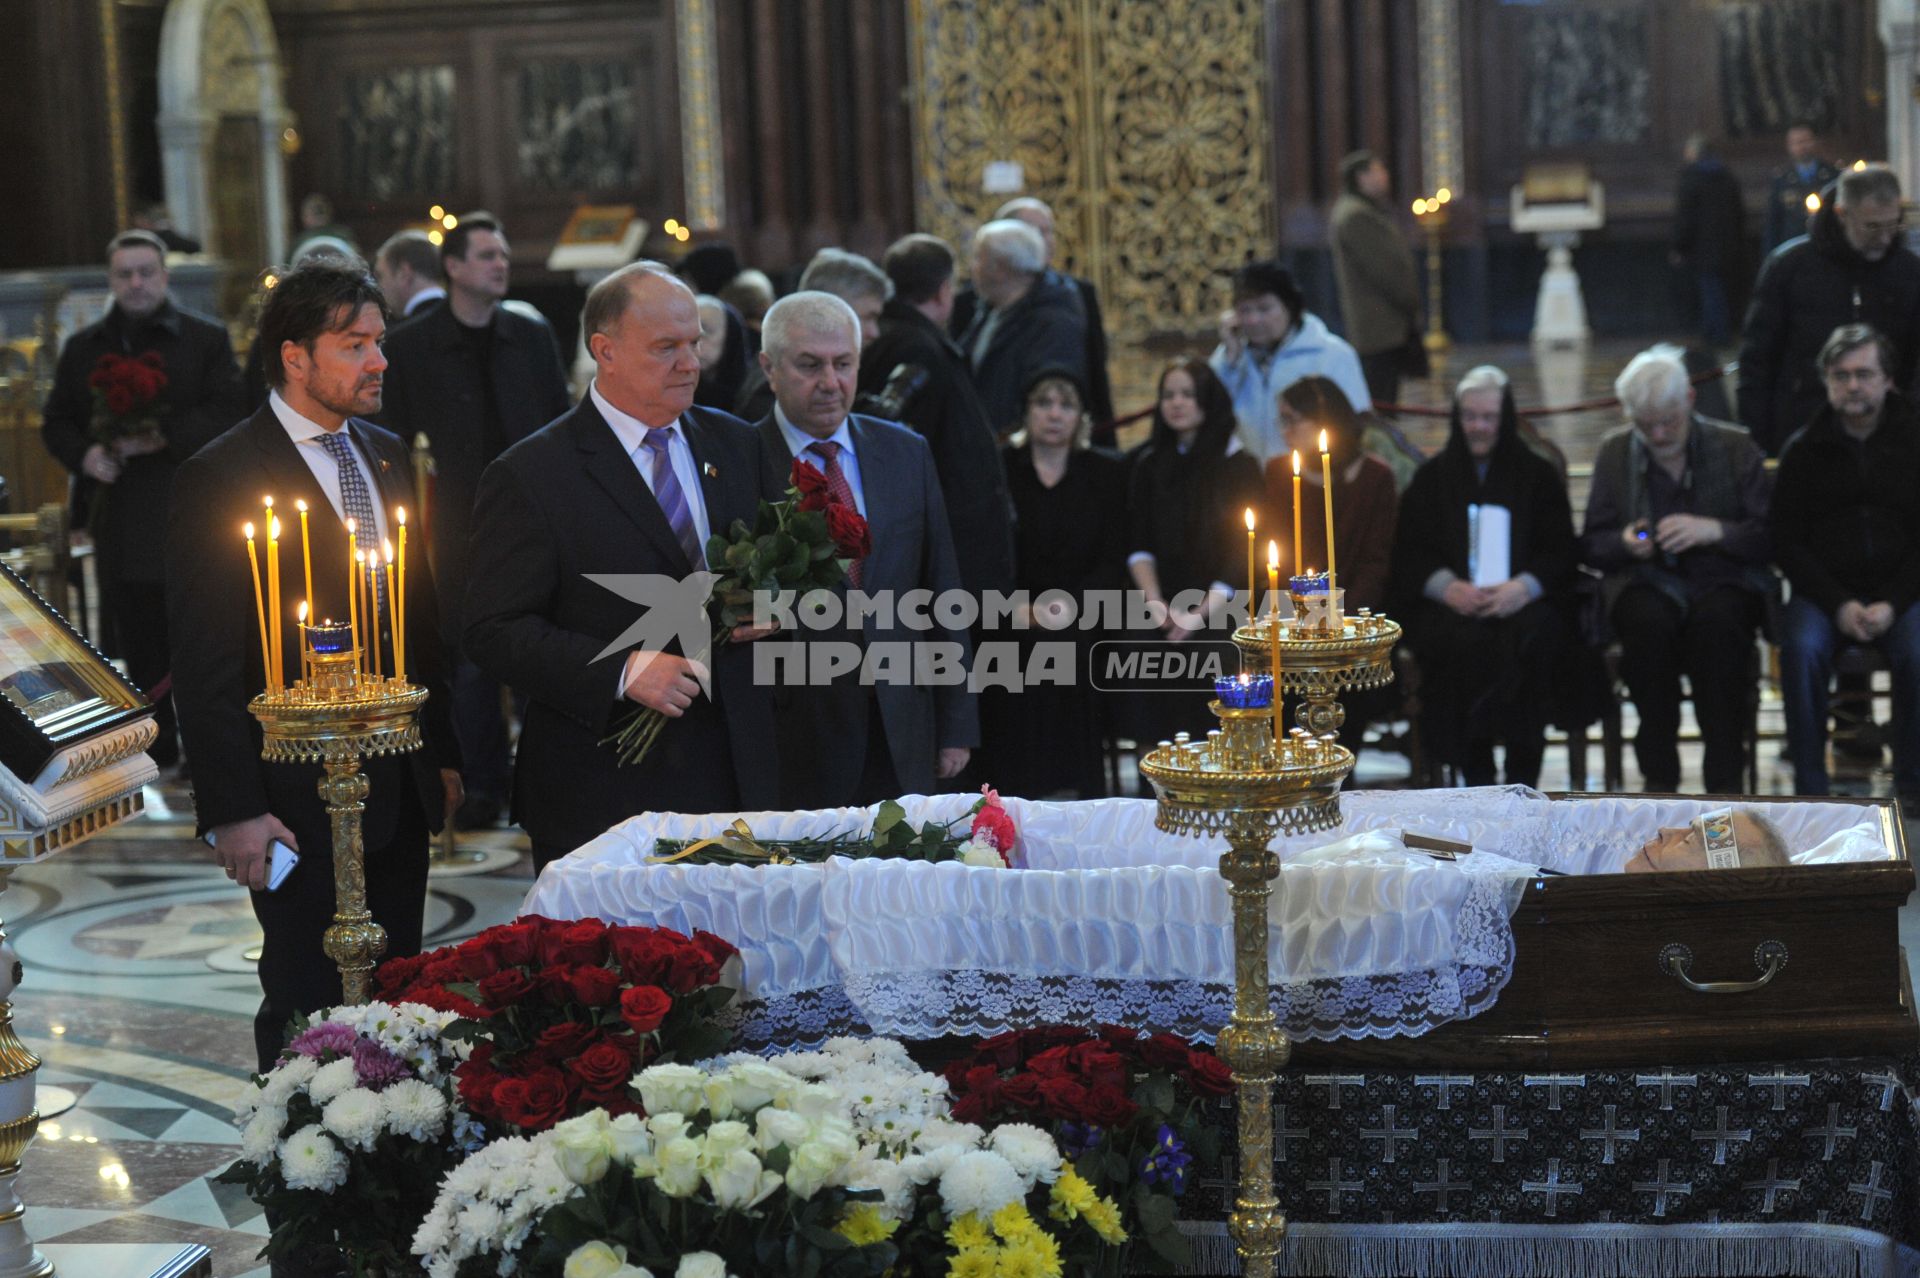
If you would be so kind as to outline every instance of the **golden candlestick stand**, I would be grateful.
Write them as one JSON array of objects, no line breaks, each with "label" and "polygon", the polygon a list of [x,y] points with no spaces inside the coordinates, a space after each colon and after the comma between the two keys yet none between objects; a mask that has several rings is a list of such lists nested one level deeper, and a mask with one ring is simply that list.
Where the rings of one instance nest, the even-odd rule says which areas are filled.
[{"label": "golden candlestick stand", "polygon": [[311,674],[288,687],[256,696],[248,708],[264,728],[262,758],[274,762],[323,764],[326,774],[317,785],[330,817],[336,897],[335,919],[324,935],[323,948],[340,969],[345,1002],[356,1005],[368,1001],[370,973],[386,946],[386,934],[367,909],[362,820],[369,783],[361,768],[364,758],[417,751],[422,743],[418,713],[428,694],[425,689],[394,677],[372,677],[357,670],[358,652],[350,646],[339,652],[316,652],[302,635]]},{"label": "golden candlestick stand", "polygon": [[1452,191],[1442,186],[1433,196],[1414,200],[1412,208],[1416,218],[1426,231],[1427,245],[1426,262],[1428,290],[1428,326],[1423,338],[1424,345],[1430,356],[1444,357],[1453,344],[1444,327],[1442,241],[1448,218],[1447,208],[1452,199]]},{"label": "golden candlestick stand", "polygon": [[[1157,827],[1170,833],[1196,836],[1225,835],[1232,849],[1219,860],[1234,908],[1235,1012],[1217,1042],[1238,1089],[1239,1186],[1228,1224],[1247,1278],[1271,1278],[1287,1226],[1275,1194],[1271,1088],[1291,1049],[1270,1008],[1268,905],[1280,862],[1268,845],[1275,836],[1329,830],[1340,824],[1338,789],[1353,768],[1354,756],[1332,737],[1345,714],[1333,697],[1340,691],[1380,686],[1391,680],[1390,652],[1401,631],[1394,622],[1365,614],[1314,626],[1268,619],[1237,629],[1233,638],[1252,677],[1278,666],[1271,704],[1239,707],[1216,700],[1210,707],[1222,725],[1197,743],[1183,733],[1147,752],[1139,766],[1158,796]],[[1303,696],[1299,725],[1283,736],[1274,729],[1281,694],[1290,691]]]}]

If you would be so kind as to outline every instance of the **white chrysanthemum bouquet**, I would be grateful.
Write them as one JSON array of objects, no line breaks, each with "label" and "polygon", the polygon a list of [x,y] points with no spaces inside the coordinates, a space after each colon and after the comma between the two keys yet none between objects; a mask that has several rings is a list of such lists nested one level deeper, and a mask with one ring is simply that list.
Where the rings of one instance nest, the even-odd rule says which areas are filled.
[{"label": "white chrysanthemum bouquet", "polygon": [[1125,1241],[1117,1208],[1073,1172],[1046,1131],[1018,1123],[987,1131],[949,1118],[944,1079],[919,1070],[896,1041],[837,1039],[818,1052],[651,1066],[634,1078],[649,1117],[589,1112],[537,1138],[497,1141],[451,1172],[413,1242],[431,1278],[524,1275],[528,1278],[721,1278],[725,1275],[946,1275],[954,1271],[1060,1274],[1067,1259]]},{"label": "white chrysanthemum bouquet", "polygon": [[414,1004],[342,1006],[322,1015],[299,1032],[272,1070],[258,1078],[236,1107],[242,1156],[217,1179],[241,1185],[271,1213],[275,1228],[262,1257],[336,1247],[352,1258],[357,1274],[369,1268],[400,1269],[413,1263],[404,1244],[431,1203],[439,1180],[483,1140],[481,1132],[458,1103],[452,1073],[469,1049],[441,1036],[456,1015]]}]

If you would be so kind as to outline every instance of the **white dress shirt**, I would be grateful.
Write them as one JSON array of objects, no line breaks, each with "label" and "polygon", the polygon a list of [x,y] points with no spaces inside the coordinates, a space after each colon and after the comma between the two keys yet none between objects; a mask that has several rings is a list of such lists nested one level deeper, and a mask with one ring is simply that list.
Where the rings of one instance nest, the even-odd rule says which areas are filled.
[{"label": "white dress shirt", "polygon": [[850,488],[856,508],[864,519],[867,512],[858,459],[853,444],[848,421],[844,419],[827,441],[819,441],[795,427],[776,401],[774,413],[776,422],[792,456],[825,473],[825,458],[808,448],[814,442],[837,442],[840,446],[836,460]]},{"label": "white dress shirt", "polygon": [[[668,458],[685,497],[700,545],[705,546],[711,534],[697,462],[687,439],[685,423],[677,420],[663,424],[676,427],[669,441]],[[650,491],[654,490],[654,452],[644,442],[651,426],[615,407],[598,389],[597,380],[590,387],[590,397],[604,419],[617,436]]]},{"label": "white dress shirt", "polygon": [[[285,429],[343,525],[347,517],[342,502],[339,468],[333,456],[319,440],[330,431],[290,407],[277,391],[272,390],[268,401],[272,410]],[[382,500],[382,492],[367,458],[348,432],[347,436],[372,504],[378,526],[376,539],[369,540],[363,529],[357,539],[362,547],[376,549],[391,535],[388,528],[389,513]],[[290,511],[282,517],[283,525],[296,519]]]}]

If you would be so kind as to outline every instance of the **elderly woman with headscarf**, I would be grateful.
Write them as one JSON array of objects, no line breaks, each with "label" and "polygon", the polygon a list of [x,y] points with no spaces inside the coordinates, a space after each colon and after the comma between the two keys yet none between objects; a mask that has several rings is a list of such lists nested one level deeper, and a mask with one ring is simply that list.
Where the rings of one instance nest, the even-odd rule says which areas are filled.
[{"label": "elderly woman with headscarf", "polygon": [[1623,648],[1621,671],[1640,716],[1634,751],[1649,792],[1677,790],[1680,676],[1687,675],[1704,746],[1704,781],[1708,793],[1736,793],[1741,789],[1746,711],[1753,676],[1749,659],[1768,593],[1775,589],[1767,519],[1771,485],[1760,450],[1744,429],[1694,412],[1694,395],[1678,348],[1658,345],[1634,357],[1614,382],[1628,424],[1607,436],[1597,453],[1581,545],[1583,560],[1606,574],[1607,617]]},{"label": "elderly woman with headscarf", "polygon": [[1456,769],[1469,786],[1496,782],[1494,745],[1505,744],[1504,777],[1508,783],[1537,784],[1553,698],[1554,676],[1567,629],[1557,599],[1569,586],[1577,558],[1566,485],[1554,464],[1531,450],[1521,437],[1508,379],[1500,369],[1483,365],[1468,371],[1455,390],[1448,443],[1418,469],[1401,502],[1392,571],[1408,643],[1420,660],[1423,740],[1436,759]]}]

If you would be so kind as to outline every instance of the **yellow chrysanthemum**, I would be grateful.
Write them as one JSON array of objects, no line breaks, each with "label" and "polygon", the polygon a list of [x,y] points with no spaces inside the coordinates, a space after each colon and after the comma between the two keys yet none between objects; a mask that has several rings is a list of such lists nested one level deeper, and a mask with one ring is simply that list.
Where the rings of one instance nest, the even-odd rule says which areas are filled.
[{"label": "yellow chrysanthemum", "polygon": [[997,1271],[999,1278],[1060,1278],[1061,1269],[1056,1255],[1052,1260],[1039,1247],[1029,1244],[1020,1244],[1002,1248]]},{"label": "yellow chrysanthemum", "polygon": [[855,1245],[866,1245],[883,1241],[891,1236],[897,1230],[899,1222],[882,1216],[872,1203],[858,1203],[843,1217],[836,1227],[836,1231]]},{"label": "yellow chrysanthemum", "polygon": [[998,1271],[996,1249],[966,1248],[957,1252],[950,1263],[948,1271],[949,1278],[996,1278]]},{"label": "yellow chrysanthemum", "polygon": [[1008,1242],[1024,1242],[1041,1232],[1023,1203],[1016,1201],[1005,1205],[996,1212],[992,1219],[993,1231],[999,1238]]},{"label": "yellow chrysanthemum", "polygon": [[994,1238],[991,1229],[975,1214],[970,1212],[957,1217],[950,1223],[946,1236],[948,1244],[960,1250],[987,1248],[993,1246]]},{"label": "yellow chrysanthemum", "polygon": [[1091,1185],[1069,1165],[1064,1167],[1050,1192],[1049,1214],[1056,1220],[1070,1221],[1083,1213],[1099,1199]]},{"label": "yellow chrysanthemum", "polygon": [[1104,1242],[1116,1245],[1125,1241],[1127,1237],[1118,1208],[1111,1200],[1101,1198],[1082,1211],[1082,1217]]}]

